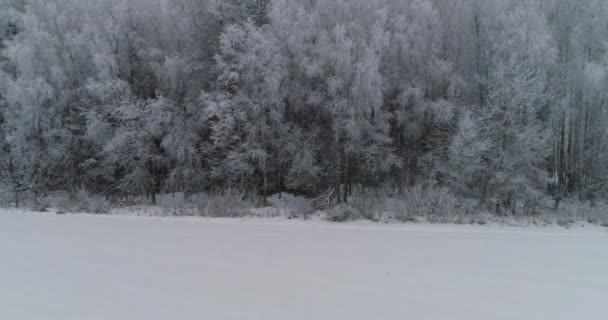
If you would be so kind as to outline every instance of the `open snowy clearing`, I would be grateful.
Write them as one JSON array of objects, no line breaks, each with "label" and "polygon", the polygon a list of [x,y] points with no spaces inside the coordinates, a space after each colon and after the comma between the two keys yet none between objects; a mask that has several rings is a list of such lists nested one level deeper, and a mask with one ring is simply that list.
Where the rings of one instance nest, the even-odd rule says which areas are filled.
[{"label": "open snowy clearing", "polygon": [[66,216],[2,212],[0,216],[0,319],[28,320],[111,319],[139,320],[164,319],[442,319],[606,319],[608,290],[608,230],[592,227],[569,230],[558,228],[513,228],[494,226],[376,225],[369,223],[336,224],[278,220],[225,220],[76,215]]}]

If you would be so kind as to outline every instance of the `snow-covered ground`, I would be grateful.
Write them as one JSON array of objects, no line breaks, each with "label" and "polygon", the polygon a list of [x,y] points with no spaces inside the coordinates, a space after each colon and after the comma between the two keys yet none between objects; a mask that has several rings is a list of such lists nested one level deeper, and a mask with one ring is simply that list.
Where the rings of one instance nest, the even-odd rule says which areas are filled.
[{"label": "snow-covered ground", "polygon": [[514,228],[494,226],[377,225],[369,223],[336,224],[279,220],[238,220],[155,218],[111,216],[32,214],[3,211],[0,215],[0,320],[56,320],[249,319],[272,320],[301,319],[464,319],[606,319],[608,315],[608,230],[594,227],[567,230],[559,228]]}]

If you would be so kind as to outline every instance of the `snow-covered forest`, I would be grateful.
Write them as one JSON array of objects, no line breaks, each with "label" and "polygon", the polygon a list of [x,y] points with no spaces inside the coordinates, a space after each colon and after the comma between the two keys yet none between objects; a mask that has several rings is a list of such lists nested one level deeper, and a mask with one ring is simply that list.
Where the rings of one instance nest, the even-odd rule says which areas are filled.
[{"label": "snow-covered forest", "polygon": [[159,194],[221,194],[231,190],[264,203],[271,194],[288,193],[333,204],[348,203],[362,195],[398,198],[414,191],[422,194],[439,193],[454,200],[455,205],[474,202],[477,209],[499,214],[533,212],[543,206],[558,208],[562,199],[594,205],[608,198],[608,2],[602,0],[89,0],[0,0],[0,182],[10,205],[34,204],[51,192],[86,193],[114,201],[132,195],[154,203]]}]

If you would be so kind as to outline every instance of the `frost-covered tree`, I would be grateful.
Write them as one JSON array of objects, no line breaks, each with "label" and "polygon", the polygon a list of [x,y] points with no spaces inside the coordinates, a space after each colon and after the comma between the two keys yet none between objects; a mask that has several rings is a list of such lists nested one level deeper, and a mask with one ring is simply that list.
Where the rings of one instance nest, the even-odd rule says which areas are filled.
[{"label": "frost-covered tree", "polygon": [[62,183],[62,176],[58,174],[66,165],[70,156],[67,150],[72,136],[63,124],[63,116],[73,98],[74,84],[77,80],[70,67],[76,58],[71,56],[66,44],[67,38],[72,23],[61,18],[65,16],[65,8],[43,1],[29,1],[24,12],[14,9],[14,24],[21,25],[19,32],[5,42],[4,56],[7,60],[5,69],[10,73],[4,73],[4,93],[7,103],[5,115],[5,127],[6,141],[12,157],[17,156],[21,167],[26,166],[24,176],[35,201],[37,196],[52,188],[54,183]]},{"label": "frost-covered tree", "polygon": [[235,25],[228,27],[220,39],[220,51],[216,57],[218,73],[218,90],[210,94],[204,94],[201,99],[206,108],[206,113],[211,131],[212,157],[214,158],[213,173],[220,181],[228,177],[227,182],[237,183],[239,187],[250,188],[252,183],[262,190],[265,200],[269,190],[269,177],[274,167],[273,159],[278,157],[276,146],[281,128],[284,124],[283,117],[284,102],[282,84],[285,74],[285,61],[273,38],[264,34],[251,20],[241,26]]},{"label": "frost-covered tree", "polygon": [[478,107],[473,114],[465,113],[459,124],[460,128],[452,146],[451,155],[452,174],[456,179],[455,184],[464,183],[470,196],[477,194],[483,204],[492,198],[499,200],[501,204],[514,210],[516,200],[531,201],[537,199],[548,183],[544,162],[549,153],[549,131],[541,117],[543,110],[549,104],[547,85],[548,72],[554,61],[555,52],[548,29],[541,15],[532,3],[527,2],[501,15],[498,20],[497,33],[492,45],[490,57],[491,63],[487,78],[482,79],[487,90],[487,103]]},{"label": "frost-covered tree", "polygon": [[[381,72],[382,57],[388,43],[388,36],[385,30],[386,11],[365,1],[338,2],[334,1],[318,1],[309,5],[294,0],[274,3],[270,26],[284,45],[285,54],[293,59],[288,82],[289,94],[287,98],[293,121],[305,128],[319,140],[318,166],[327,168],[323,180],[334,181],[326,185],[337,191],[339,201],[346,201],[354,184],[376,184],[393,164],[399,163],[393,156],[388,135],[388,118],[383,107],[385,79]],[[326,15],[333,11],[335,15]]]},{"label": "frost-covered tree", "polygon": [[551,171],[553,179],[553,192],[556,197],[577,193],[582,199],[593,199],[597,191],[606,190],[603,175],[596,174],[603,165],[593,160],[603,156],[604,149],[600,141],[606,141],[601,137],[604,133],[604,126],[600,124],[605,114],[606,104],[604,96],[601,92],[606,92],[602,75],[605,71],[606,43],[608,36],[608,26],[606,18],[608,14],[608,5],[604,1],[586,0],[582,1],[560,1],[548,2],[545,9],[552,23],[552,29],[558,52],[558,64],[551,84],[555,88],[554,95],[555,103],[551,109],[549,120],[553,130]]}]

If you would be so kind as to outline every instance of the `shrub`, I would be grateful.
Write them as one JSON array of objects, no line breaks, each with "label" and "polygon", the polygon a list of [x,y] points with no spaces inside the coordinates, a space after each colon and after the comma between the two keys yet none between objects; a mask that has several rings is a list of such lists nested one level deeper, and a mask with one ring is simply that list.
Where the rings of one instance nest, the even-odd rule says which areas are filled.
[{"label": "shrub", "polygon": [[276,209],[276,215],[284,216],[290,218],[300,217],[307,218],[308,215],[312,213],[313,210],[310,205],[310,201],[308,199],[288,193],[282,193],[279,198],[279,194],[275,194],[271,196],[268,200],[272,207]]},{"label": "shrub", "polygon": [[82,212],[87,213],[102,214],[109,213],[112,207],[110,202],[101,196],[96,195],[92,195],[87,192],[83,189],[79,189],[71,198],[64,207],[61,211],[68,212]]},{"label": "shrub", "polygon": [[361,212],[357,209],[349,205],[345,204],[339,204],[327,212],[326,219],[333,222],[342,222],[356,219],[361,217]]},{"label": "shrub", "polygon": [[385,210],[388,198],[383,198],[368,192],[362,192],[351,197],[349,203],[353,208],[357,210],[361,218],[377,221],[380,220],[382,215]]},{"label": "shrub", "polygon": [[399,220],[406,221],[411,220],[415,217],[426,217],[432,222],[455,222],[455,217],[471,215],[479,211],[473,200],[469,201],[456,198],[448,189],[417,186],[408,190],[402,197],[404,203],[400,208],[404,211],[399,212],[395,212],[396,216]]},{"label": "shrub", "polygon": [[247,214],[249,208],[253,207],[253,202],[247,200],[245,193],[231,188],[229,188],[221,192],[210,195],[207,200],[199,204],[199,211],[203,216],[218,217],[241,217]]},{"label": "shrub", "polygon": [[[159,195],[157,200],[158,206],[162,207],[164,215],[183,216],[192,216],[196,215],[198,211],[197,209],[200,204],[199,199],[202,197],[199,195],[194,195],[188,198],[185,198],[183,193],[170,193],[172,194]],[[204,203],[206,204],[206,200]]]}]

